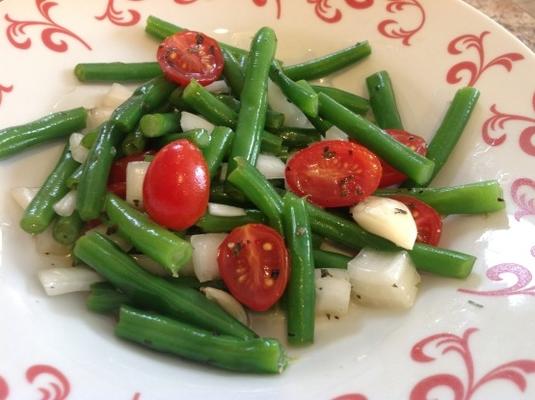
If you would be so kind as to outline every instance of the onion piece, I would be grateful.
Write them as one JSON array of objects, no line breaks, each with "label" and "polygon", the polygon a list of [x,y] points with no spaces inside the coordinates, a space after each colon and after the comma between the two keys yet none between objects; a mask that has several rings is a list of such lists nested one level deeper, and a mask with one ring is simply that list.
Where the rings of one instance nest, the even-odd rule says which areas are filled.
[{"label": "onion piece", "polygon": [[349,136],[344,132],[334,125],[326,131],[324,140],[342,140],[346,141],[349,140]]},{"label": "onion piece", "polygon": [[193,247],[193,252],[192,257],[194,272],[197,278],[200,282],[204,282],[220,278],[219,269],[217,260],[218,248],[228,234],[222,233],[209,233],[207,234],[192,235],[190,239],[191,244]]},{"label": "onion piece", "polygon": [[205,119],[197,115],[187,112],[183,111],[181,114],[180,125],[184,132],[190,130],[203,128],[211,132],[215,126]]},{"label": "onion piece", "polygon": [[83,140],[84,135],[80,133],[72,133],[69,138],[69,149],[71,153],[72,158],[76,161],[80,163],[84,163],[88,156],[89,150],[81,144],[82,138]]},{"label": "onion piece", "polygon": [[215,81],[203,87],[207,90],[212,93],[219,94],[226,94],[230,93],[230,89],[225,80],[218,80],[220,81]]},{"label": "onion piece", "polygon": [[228,163],[222,163],[220,169],[220,173],[219,180],[224,182],[226,179],[228,171]]},{"label": "onion piece", "polygon": [[56,213],[57,214],[64,217],[67,217],[72,215],[75,209],[76,205],[77,191],[75,190],[71,190],[62,198],[58,202],[54,204],[53,208]]},{"label": "onion piece", "polygon": [[285,175],[285,170],[286,166],[284,162],[277,157],[272,155],[263,154],[259,154],[255,165],[259,172],[267,179],[284,179]]},{"label": "onion piece", "polygon": [[103,108],[115,109],[116,108],[125,101],[131,96],[133,92],[125,86],[118,83],[113,83],[110,88],[108,92],[102,98],[99,105]]},{"label": "onion piece", "polygon": [[41,233],[34,235],[34,241],[36,250],[39,254],[52,255],[61,255],[61,256],[69,254],[71,250],[70,246],[63,245],[55,240],[53,236],[53,229],[51,224],[46,230]]},{"label": "onion piece", "polygon": [[33,199],[38,192],[40,188],[19,187],[11,189],[11,196],[20,207],[24,210],[26,209]]},{"label": "onion piece", "polygon": [[143,184],[147,170],[151,162],[143,161],[134,161],[127,164],[126,173],[126,201],[136,207],[136,208],[143,209]]},{"label": "onion piece", "polygon": [[351,285],[349,281],[349,275],[347,270],[336,269],[332,268],[326,269],[315,269],[315,277],[316,299],[315,310],[316,314],[320,314],[333,315],[340,318],[348,313],[351,296]]},{"label": "onion piece", "polygon": [[250,324],[248,315],[244,308],[232,295],[225,291],[218,289],[210,287],[201,287],[200,290],[210,300],[215,302],[228,313],[231,315],[243,324],[247,326]]},{"label": "onion piece", "polygon": [[125,252],[129,252],[133,247],[131,243],[123,237],[118,234],[115,229],[104,224],[101,224],[89,230],[88,232],[97,232],[106,237],[118,246],[122,250]]},{"label": "onion piece", "polygon": [[97,107],[90,110],[88,114],[87,123],[87,130],[91,130],[96,128],[108,120],[109,120],[114,110],[115,109],[109,108],[105,108]]},{"label": "onion piece", "polygon": [[[167,270],[160,264],[155,261],[151,258],[143,254],[134,254],[130,256],[136,261],[136,263],[147,271],[157,276],[166,277],[170,277],[171,273]],[[191,261],[184,265],[183,265],[179,272],[179,276],[193,276],[193,266]]]},{"label": "onion piece", "polygon": [[215,216],[228,217],[243,216],[247,215],[245,209],[228,205],[215,203],[210,203],[209,201],[208,206],[208,214]]},{"label": "onion piece", "polygon": [[90,291],[90,285],[104,280],[101,276],[94,271],[83,267],[58,267],[39,271],[38,276],[41,283],[48,296],[52,296],[75,292],[86,291]]},{"label": "onion piece", "polygon": [[284,114],[285,118],[285,126],[289,126],[299,128],[313,128],[313,126],[303,112],[296,106],[288,100],[280,88],[269,79],[268,86],[268,102],[271,109]]}]

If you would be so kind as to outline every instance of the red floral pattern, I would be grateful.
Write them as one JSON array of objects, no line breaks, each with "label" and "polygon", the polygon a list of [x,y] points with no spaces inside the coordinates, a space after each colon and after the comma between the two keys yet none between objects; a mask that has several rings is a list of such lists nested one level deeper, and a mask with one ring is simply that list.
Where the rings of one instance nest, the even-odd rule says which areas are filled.
[{"label": "red floral pattern", "polygon": [[6,31],[7,38],[12,45],[20,49],[27,49],[31,47],[33,41],[27,35],[26,28],[37,26],[42,28],[41,39],[44,45],[52,51],[60,52],[64,52],[68,50],[68,45],[66,41],[62,39],[58,39],[56,35],[63,35],[71,38],[83,44],[87,49],[91,50],[91,47],[80,37],[73,32],[55,22],[50,16],[50,10],[58,3],[48,0],[35,0],[36,6],[44,21],[20,20],[15,20],[5,13],[5,19],[10,23]]},{"label": "red floral pattern", "polygon": [[[281,0],[275,0],[276,6],[276,18],[279,19],[280,19],[281,15]],[[253,0],[254,4],[260,7],[262,7],[266,5],[268,1],[269,0]]]},{"label": "red floral pattern", "polygon": [[394,39],[401,39],[403,45],[410,46],[410,41],[414,35],[422,29],[426,21],[426,15],[425,10],[418,0],[389,0],[386,6],[387,11],[394,14],[398,12],[402,12],[406,7],[412,7],[417,9],[420,15],[419,22],[417,26],[411,29],[406,29],[400,26],[399,22],[394,19],[387,19],[382,21],[378,26],[378,30],[383,36]]},{"label": "red floral pattern", "polygon": [[531,215],[535,215],[535,181],[529,178],[519,178],[512,183],[511,190],[511,195],[518,208],[514,215],[518,222],[522,217]]},{"label": "red floral pattern", "polygon": [[2,104],[3,94],[4,93],[10,93],[13,89],[13,85],[8,86],[4,86],[0,84],[0,105]]},{"label": "red floral pattern", "polygon": [[474,361],[469,344],[469,337],[478,330],[471,327],[464,332],[462,337],[449,333],[441,333],[427,337],[414,345],[411,352],[411,358],[415,361],[421,363],[435,362],[437,358],[429,354],[428,350],[436,352],[441,356],[451,352],[459,355],[464,363],[466,373],[464,377],[447,373],[442,373],[426,377],[415,385],[410,394],[410,400],[427,400],[431,390],[441,387],[447,387],[453,392],[455,400],[471,400],[478,389],[490,382],[498,380],[508,381],[516,386],[521,392],[525,392],[527,386],[526,375],[535,373],[535,360],[523,359],[513,361],[502,364],[491,370],[477,381]]},{"label": "red floral pattern", "polygon": [[339,396],[333,399],[334,400],[367,400],[369,399],[365,396],[361,394],[355,394],[347,394]]},{"label": "red floral pattern", "polygon": [[49,387],[39,387],[39,392],[43,394],[42,400],[66,400],[70,392],[70,385],[68,380],[62,372],[52,366],[46,365],[34,365],[26,370],[26,378],[29,383],[33,383],[38,377],[43,376],[48,380]]},{"label": "red floral pattern", "polygon": [[484,31],[479,36],[472,34],[467,34],[456,37],[448,44],[448,52],[453,55],[459,55],[470,49],[474,49],[478,56],[477,61],[463,61],[456,64],[449,69],[446,79],[449,84],[456,84],[464,80],[461,72],[465,71],[469,79],[467,86],[474,86],[480,78],[484,72],[493,67],[498,66],[503,66],[509,73],[513,67],[513,63],[524,59],[524,56],[519,53],[508,53],[500,55],[487,62],[485,56],[484,38],[491,33],[488,31]]},{"label": "red floral pattern", "polygon": [[0,400],[6,400],[9,394],[9,388],[6,381],[0,376]]},{"label": "red floral pattern", "polygon": [[[120,26],[129,26],[136,25],[140,21],[141,15],[139,12],[133,9],[129,9],[125,11],[116,9],[114,4],[114,0],[108,0],[106,9],[103,14],[99,16],[94,16],[98,20],[103,20],[108,19],[114,24]],[[128,0],[131,1],[141,1],[139,0]]]}]

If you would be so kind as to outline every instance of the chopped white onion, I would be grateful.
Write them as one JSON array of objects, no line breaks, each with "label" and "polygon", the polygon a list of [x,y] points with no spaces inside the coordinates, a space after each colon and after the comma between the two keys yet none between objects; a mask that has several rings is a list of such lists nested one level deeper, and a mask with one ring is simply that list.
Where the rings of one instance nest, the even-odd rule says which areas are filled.
[{"label": "chopped white onion", "polygon": [[227,235],[223,233],[209,233],[207,234],[192,235],[190,241],[193,248],[193,253],[192,258],[194,271],[197,278],[200,282],[204,282],[220,278],[217,260],[218,248]]},{"label": "chopped white onion", "polygon": [[83,140],[84,135],[80,133],[73,133],[69,138],[69,149],[74,160],[80,163],[84,163],[87,157],[89,150],[81,144],[82,138]]},{"label": "chopped white onion", "polygon": [[352,252],[345,248],[343,248],[329,241],[325,240],[320,244],[320,250],[331,252],[343,255],[350,257],[354,257],[354,256],[356,252]]},{"label": "chopped white onion", "polygon": [[285,175],[285,166],[284,162],[277,157],[272,155],[263,154],[259,154],[258,159],[257,157],[256,167],[261,174],[268,179],[284,179]]},{"label": "chopped white onion", "polygon": [[143,184],[146,173],[149,166],[151,162],[143,161],[135,161],[127,163],[126,174],[126,201],[131,204],[135,206],[136,208],[143,209]]},{"label": "chopped white onion", "polygon": [[21,208],[25,210],[38,192],[39,188],[18,187],[11,189],[11,196]]},{"label": "chopped white onion", "polygon": [[41,233],[34,235],[34,239],[36,251],[40,254],[51,255],[66,255],[70,253],[71,248],[56,241],[53,236],[53,229],[50,225],[46,230]]},{"label": "chopped white onion", "polygon": [[350,210],[355,221],[363,228],[368,231],[391,241],[400,247],[411,250],[414,245],[417,235],[417,227],[410,211],[406,205],[394,199],[374,196],[369,196],[355,206]]},{"label": "chopped white onion", "polygon": [[271,109],[284,114],[285,116],[285,126],[288,126],[300,128],[313,128],[313,126],[302,111],[292,103],[288,101],[286,97],[278,86],[270,80],[268,84],[268,102]]},{"label": "chopped white onion", "polygon": [[116,108],[125,101],[132,95],[132,91],[126,87],[118,83],[113,83],[108,91],[101,100],[100,105],[103,108],[115,109]]},{"label": "chopped white onion", "polygon": [[220,175],[219,177],[220,181],[225,181],[226,179],[227,174],[228,170],[228,163],[222,163],[221,166],[220,171]]},{"label": "chopped white onion", "polygon": [[181,118],[180,123],[181,127],[184,132],[190,130],[203,128],[211,132],[215,126],[205,119],[197,115],[187,112],[183,111],[181,114]]},{"label": "chopped white onion", "polygon": [[215,216],[229,217],[240,216],[245,216],[246,214],[245,210],[242,208],[227,205],[223,204],[213,203],[208,203],[208,214]]},{"label": "chopped white onion", "polygon": [[[170,277],[171,273],[167,270],[160,264],[149,257],[143,254],[134,254],[130,256],[143,268],[149,272],[155,275],[163,277]],[[179,276],[193,276],[193,265],[191,261],[190,261],[179,270]]]},{"label": "chopped white onion", "polygon": [[104,279],[94,271],[83,267],[59,267],[39,271],[38,275],[41,283],[47,294],[47,295],[52,296],[75,292],[86,291],[90,291],[90,285],[97,282],[103,281]]},{"label": "chopped white onion", "polygon": [[57,214],[64,217],[67,217],[72,215],[75,209],[76,205],[77,191],[75,190],[71,190],[63,197],[56,203],[54,204],[53,208],[56,213]]},{"label": "chopped white onion", "polygon": [[347,141],[349,137],[348,136],[348,135],[337,127],[333,125],[333,126],[326,131],[324,140],[342,140]]},{"label": "chopped white onion", "polygon": [[350,281],[349,273],[348,273],[347,269],[335,268],[316,268],[314,271],[316,280],[317,279],[324,278],[332,278],[344,280],[348,282]]},{"label": "chopped white onion", "polygon": [[124,251],[127,252],[131,250],[133,246],[130,242],[118,234],[115,229],[104,224],[101,224],[89,230],[88,232],[97,232],[105,236],[114,243],[120,248]]},{"label": "chopped white onion", "polygon": [[218,80],[220,81],[215,81],[204,87],[206,90],[212,93],[219,94],[226,94],[230,93],[230,89],[225,80]]},{"label": "chopped white onion", "polygon": [[336,269],[315,269],[315,275],[316,301],[315,310],[316,314],[322,314],[333,315],[339,317],[347,314],[351,297],[351,285],[349,281],[349,275],[346,270]]},{"label": "chopped white onion", "polygon": [[225,291],[218,289],[210,287],[203,287],[199,290],[203,292],[208,299],[215,302],[222,308],[231,315],[243,324],[247,326],[249,325],[249,320],[248,315],[244,308],[232,295]]},{"label": "chopped white onion", "polygon": [[371,305],[396,308],[410,308],[414,303],[417,294],[420,277],[415,268],[408,253],[404,251],[394,252],[382,252],[364,247],[355,258],[348,263],[348,271],[353,292],[358,302]]},{"label": "chopped white onion", "polygon": [[114,110],[115,109],[109,108],[104,108],[98,107],[90,110],[88,114],[87,123],[87,129],[89,130],[93,129],[97,127],[108,120],[109,120]]}]

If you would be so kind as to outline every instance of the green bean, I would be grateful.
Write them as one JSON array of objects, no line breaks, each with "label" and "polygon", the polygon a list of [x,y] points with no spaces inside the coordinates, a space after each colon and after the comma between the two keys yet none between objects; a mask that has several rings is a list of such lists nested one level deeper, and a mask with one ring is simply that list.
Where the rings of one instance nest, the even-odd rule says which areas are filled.
[{"label": "green bean", "polygon": [[122,305],[129,303],[129,296],[117,291],[114,286],[107,282],[98,282],[90,285],[90,293],[86,300],[86,306],[90,311],[101,314],[116,314]]},{"label": "green bean", "polygon": [[176,112],[169,113],[147,114],[142,117],[139,124],[140,130],[144,136],[152,138],[162,136],[166,134],[180,131],[180,120],[181,114]]},{"label": "green bean", "polygon": [[133,304],[147,308],[184,321],[216,333],[232,335],[242,339],[255,337],[254,333],[224,311],[216,304],[208,299],[198,291],[184,286],[174,285],[162,278],[157,277],[139,267],[133,259],[122,251],[106,238],[94,231],[79,238],[74,248],[74,255],[86,264],[94,269],[118,289],[129,297]]},{"label": "green bean", "polygon": [[65,245],[72,245],[79,237],[83,227],[83,222],[80,217],[76,210],[69,216],[62,216],[56,219],[53,229],[53,238],[58,242]]},{"label": "green bean", "polygon": [[195,112],[193,108],[186,104],[184,100],[183,99],[183,94],[184,88],[182,87],[176,87],[178,88],[174,89],[169,98],[169,100],[170,104],[174,106],[176,109],[180,111]]},{"label": "green bean", "polygon": [[234,54],[225,49],[221,49],[224,57],[224,68],[223,72],[225,79],[227,83],[231,89],[232,94],[237,98],[239,98],[243,89],[244,81],[244,74],[239,61],[234,55]]},{"label": "green bean", "polygon": [[259,338],[243,340],[227,336],[216,336],[211,332],[153,313],[145,312],[130,307],[122,306],[120,312],[119,321],[115,329],[116,336],[129,340],[158,351],[175,354],[181,357],[229,370],[251,373],[281,373],[287,365],[287,360],[283,348],[277,340]]},{"label": "green bean", "polygon": [[98,136],[89,153],[84,166],[83,172],[77,187],[77,203],[76,207],[83,221],[88,221],[98,218],[102,209],[107,188],[108,175],[112,165],[115,153],[115,148],[123,141],[124,134],[113,122],[106,122],[101,127]]},{"label": "green bean", "polygon": [[306,147],[310,144],[317,141],[321,140],[321,134],[314,129],[300,128],[287,127],[275,131],[274,133],[280,136],[283,142],[283,146],[287,146],[290,148],[301,148]]},{"label": "green bean", "polygon": [[[266,113],[266,120],[265,125],[266,129],[280,129],[284,124],[285,117],[283,113],[268,109]],[[240,101],[230,95],[220,94],[215,96],[216,98],[233,110],[236,114],[236,119],[241,105]]]},{"label": "green bean", "polygon": [[217,216],[206,214],[197,221],[196,224],[203,232],[210,233],[216,233],[231,232],[234,228],[251,223],[266,223],[266,218],[263,213],[257,210],[247,210],[246,215],[240,216],[227,217],[221,216]]},{"label": "green bean", "polygon": [[329,96],[338,102],[342,105],[355,113],[363,115],[367,113],[370,108],[370,104],[368,100],[355,94],[339,89],[333,87],[329,87],[316,85],[311,85],[314,90],[318,93],[323,93]]},{"label": "green bean", "polygon": [[123,154],[127,156],[142,153],[145,149],[147,142],[147,140],[140,130],[138,128],[132,132],[126,135],[124,139],[121,144],[121,149]]},{"label": "green bean", "polygon": [[213,129],[211,135],[210,144],[205,149],[203,153],[212,179],[215,177],[221,165],[223,160],[229,152],[234,138],[234,133],[230,128],[218,126]]},{"label": "green bean", "polygon": [[438,213],[443,215],[458,214],[475,214],[488,213],[503,210],[505,206],[503,195],[503,191],[499,183],[494,180],[492,180],[451,187],[435,188],[390,189],[381,189],[375,192],[375,195],[382,196],[387,196],[401,194],[410,195],[428,204],[435,209]]},{"label": "green bean", "polygon": [[402,130],[404,129],[398,109],[392,84],[389,75],[387,71],[381,71],[369,76],[366,80],[367,86],[370,98],[370,102],[377,125],[383,129],[395,129]]},{"label": "green bean", "polygon": [[117,226],[119,234],[127,239],[139,250],[160,264],[170,272],[172,276],[177,276],[181,267],[191,259],[192,252],[192,248],[190,244],[171,232],[151,221],[148,217],[132,207],[125,201],[114,195],[108,194],[105,205],[106,212],[112,224]]},{"label": "green bean", "polygon": [[21,125],[0,129],[0,159],[3,159],[39,144],[49,142],[55,139],[65,137],[86,127],[87,110],[83,108],[76,108],[51,114],[29,123]]},{"label": "green bean", "polygon": [[351,46],[323,56],[315,59],[306,61],[302,63],[289,66],[284,68],[286,75],[293,80],[302,80],[300,79],[312,80],[321,78],[331,74],[349,66],[363,59],[371,54],[371,47],[367,41],[362,41]]},{"label": "green bean", "polygon": [[427,151],[427,158],[431,160],[435,163],[435,168],[432,175],[426,180],[422,182],[416,181],[416,186],[427,186],[438,173],[441,169],[447,160],[461,136],[467,124],[479,98],[480,94],[478,89],[471,87],[465,87],[457,91],[453,100],[440,126],[429,144]]},{"label": "green bean", "polygon": [[312,249],[311,229],[305,205],[305,200],[288,192],[283,199],[283,218],[285,230],[285,236],[287,241],[291,263],[290,275],[286,291],[287,295],[287,327],[288,343],[295,345],[302,345],[314,343],[315,303],[315,290],[314,261]]},{"label": "green bean", "polygon": [[160,148],[176,140],[185,139],[189,141],[194,144],[202,150],[207,149],[211,142],[211,135],[207,130],[203,128],[197,129],[192,129],[188,131],[179,133],[168,134],[157,138],[151,141],[156,148]]},{"label": "green bean", "polygon": [[143,110],[144,99],[142,95],[133,95],[115,109],[109,119],[122,131],[126,133],[132,131],[136,127],[144,113]]},{"label": "green bean", "polygon": [[201,282],[195,277],[191,276],[181,276],[174,278],[170,278],[166,280],[174,285],[183,286],[198,290],[203,287],[210,287],[223,290],[226,290],[226,286],[222,280],[213,280]]},{"label": "green bean", "polygon": [[245,197],[242,191],[241,191],[232,185],[226,182],[224,183],[216,183],[212,182],[210,189],[210,202],[225,204],[240,207],[244,207],[246,208],[255,206]]},{"label": "green bean", "polygon": [[85,134],[80,142],[80,144],[84,147],[88,149],[91,149],[98,135],[98,134],[101,127],[100,125],[99,127]]},{"label": "green bean", "polygon": [[347,269],[348,263],[352,258],[338,253],[325,251],[317,249],[314,249],[313,251],[315,267],[318,268],[330,268]]},{"label": "green bean", "polygon": [[319,93],[320,105],[320,114],[357,141],[365,146],[384,160],[417,182],[426,182],[433,174],[434,162],[418,154],[408,147],[401,144],[381,129],[365,119],[361,116],[352,112],[335,101],[325,94]]},{"label": "green bean", "polygon": [[84,165],[80,164],[74,171],[65,181],[65,183],[68,189],[75,189],[78,184],[83,173]]},{"label": "green bean", "polygon": [[62,153],[56,165],[26,209],[20,222],[21,229],[29,233],[34,234],[42,232],[49,226],[56,214],[53,207],[69,190],[65,183],[66,179],[75,171],[79,164],[72,159],[68,144],[66,144]]},{"label": "green bean", "polygon": [[324,119],[319,116],[313,117],[307,116],[307,118],[311,123],[314,127],[316,129],[320,132],[324,133],[328,130],[334,125],[330,123],[330,122]]},{"label": "green bean", "polygon": [[227,179],[231,183],[243,192],[247,198],[257,206],[267,217],[272,227],[282,233],[283,227],[281,218],[282,208],[282,201],[279,195],[275,190],[258,170],[241,157],[235,159],[236,166],[235,170],[231,172]]},{"label": "green bean", "polygon": [[158,62],[122,63],[124,62],[112,62],[110,63],[81,63],[76,65],[74,71],[75,76],[82,82],[134,82],[145,81],[162,75],[162,71]]},{"label": "green bean", "polygon": [[214,96],[220,101],[225,104],[228,108],[232,109],[236,114],[239,112],[240,106],[241,104],[239,100],[231,95],[225,94],[215,94]]}]

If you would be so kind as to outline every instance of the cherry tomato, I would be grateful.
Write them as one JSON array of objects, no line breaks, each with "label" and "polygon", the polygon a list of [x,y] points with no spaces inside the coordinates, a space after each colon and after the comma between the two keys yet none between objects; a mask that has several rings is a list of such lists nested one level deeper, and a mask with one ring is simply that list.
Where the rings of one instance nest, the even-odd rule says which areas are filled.
[{"label": "cherry tomato", "polygon": [[331,140],[314,143],[308,147],[297,152],[288,162],[285,173],[286,180],[291,190],[301,196],[307,196],[311,202],[324,207],[336,207],[351,206],[368,196],[376,190],[380,181],[382,168],[379,159],[370,151],[354,142],[338,140]]},{"label": "cherry tomato", "polygon": [[255,311],[265,311],[278,301],[284,292],[288,280],[289,270],[288,254],[282,237],[277,231],[263,224],[249,224],[236,228],[226,237],[219,247],[218,258],[218,263],[220,274],[231,294],[241,303]]},{"label": "cherry tomato", "polygon": [[[387,129],[386,132],[399,142],[409,147],[416,152],[425,156],[427,152],[427,144],[423,138],[421,137],[402,130]],[[379,186],[381,188],[399,184],[406,180],[407,176],[400,172],[383,160],[380,159],[383,170],[382,177]]]},{"label": "cherry tomato", "polygon": [[158,47],[157,58],[165,77],[181,86],[185,86],[193,79],[197,80],[201,85],[207,85],[218,79],[222,74],[224,63],[224,59],[220,48],[216,40],[202,33],[191,31],[182,31],[166,38]]},{"label": "cherry tomato", "polygon": [[107,188],[108,191],[123,199],[126,199],[126,181],[122,181],[124,182],[118,182],[108,183]]},{"label": "cherry tomato", "polygon": [[409,208],[416,223],[418,233],[417,238],[417,242],[420,242],[436,246],[440,240],[442,229],[442,221],[441,217],[434,208],[412,196],[408,195],[392,195],[390,197],[403,203]]},{"label": "cherry tomato", "polygon": [[205,212],[208,203],[210,183],[210,178],[207,165],[203,156],[199,149],[188,141],[182,139],[170,143],[164,147],[156,154],[147,171],[143,186],[143,199],[145,210],[154,221],[173,230],[183,230],[193,225]]}]

